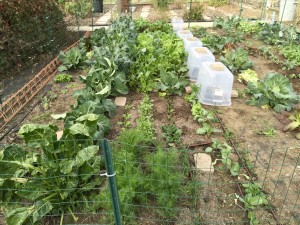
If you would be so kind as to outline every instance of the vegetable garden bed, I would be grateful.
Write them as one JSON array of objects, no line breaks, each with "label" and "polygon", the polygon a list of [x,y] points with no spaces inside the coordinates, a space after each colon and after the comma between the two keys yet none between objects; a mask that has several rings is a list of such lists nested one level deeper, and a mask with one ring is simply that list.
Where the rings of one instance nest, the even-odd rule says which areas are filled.
[{"label": "vegetable garden bed", "polygon": [[[190,84],[186,76],[185,54],[182,42],[174,36],[171,28],[164,22],[149,23],[143,20],[132,22],[127,18],[120,17],[107,31],[103,29],[95,31],[90,38],[83,39],[79,47],[61,56],[63,66],[59,69],[72,76],[72,82],[60,83],[69,79],[68,75],[61,75],[53,80],[51,90],[18,131],[22,138],[14,137],[14,143],[20,143],[20,148],[15,145],[6,147],[1,153],[0,166],[6,169],[7,174],[1,174],[1,200],[8,224],[66,224],[70,223],[85,224],[114,224],[112,207],[106,179],[99,176],[100,171],[105,169],[103,158],[97,143],[103,138],[111,139],[111,144],[118,187],[123,224],[245,224],[249,223],[274,224],[282,223],[297,224],[299,211],[298,206],[297,170],[299,155],[298,143],[294,133],[284,133],[281,128],[287,124],[287,113],[279,114],[264,104],[262,108],[245,104],[245,100],[251,98],[251,94],[245,91],[246,85],[235,78],[234,86],[239,92],[239,98],[232,99],[232,107],[219,108],[198,104],[196,97],[197,89],[192,84],[192,94],[184,93],[184,87]],[[259,78],[263,78],[269,71],[278,72],[278,65],[270,62],[253,49],[251,35],[245,36],[246,41],[231,39],[221,46],[222,40],[213,40],[201,29],[195,29],[194,34],[200,36],[210,49],[215,49],[217,58],[221,58],[220,54],[225,48],[229,54],[222,56],[234,72],[250,67],[249,61],[234,58],[232,50],[245,46],[252,51],[238,55],[248,55]],[[193,154],[205,152],[211,155],[215,170],[204,173],[198,169]],[[239,26],[227,21],[228,28],[209,30],[235,38],[246,33],[235,33]],[[116,107],[113,102],[115,96],[127,96],[126,107]],[[280,71],[295,83],[297,79],[287,75],[299,71],[298,65],[291,72]],[[56,130],[63,130],[62,138],[57,141]],[[50,123],[58,126],[40,125],[32,125],[39,123]],[[226,127],[223,131],[219,117]],[[9,136],[6,144],[12,144]],[[275,218],[270,212],[272,208]]]}]

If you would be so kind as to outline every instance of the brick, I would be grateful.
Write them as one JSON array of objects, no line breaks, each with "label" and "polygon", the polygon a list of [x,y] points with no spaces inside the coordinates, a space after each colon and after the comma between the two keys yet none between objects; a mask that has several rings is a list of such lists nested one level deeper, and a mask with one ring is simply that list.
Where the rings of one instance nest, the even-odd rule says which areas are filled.
[{"label": "brick", "polygon": [[124,107],[126,104],[127,98],[125,97],[117,97],[116,96],[115,101],[116,106],[119,106]]},{"label": "brick", "polygon": [[195,154],[194,155],[195,165],[197,169],[198,169],[202,172],[207,173],[214,173],[214,168],[212,164],[212,160],[210,155],[205,153],[197,153]]}]

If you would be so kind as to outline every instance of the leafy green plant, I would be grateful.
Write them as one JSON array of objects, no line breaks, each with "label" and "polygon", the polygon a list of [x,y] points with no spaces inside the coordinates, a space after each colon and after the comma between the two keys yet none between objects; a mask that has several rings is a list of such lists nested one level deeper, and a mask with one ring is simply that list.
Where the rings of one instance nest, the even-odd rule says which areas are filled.
[{"label": "leafy green plant", "polygon": [[66,12],[70,14],[71,15],[76,16],[74,17],[79,18],[83,19],[86,18],[88,14],[92,12],[92,6],[91,2],[84,0],[73,0],[71,1],[65,2],[65,5],[64,5]]},{"label": "leafy green plant", "polygon": [[135,55],[136,61],[131,71],[130,85],[134,89],[143,92],[148,92],[154,90],[157,86],[157,81],[159,81],[161,76],[160,72],[163,71],[167,73],[172,72],[172,75],[176,75],[178,77],[182,77],[187,73],[187,68],[185,63],[185,59],[186,53],[183,47],[183,42],[177,38],[174,34],[170,34],[159,31],[154,32],[145,32],[141,33],[138,37],[138,44],[135,49]]},{"label": "leafy green plant", "polygon": [[254,210],[263,205],[268,205],[268,202],[267,197],[263,192],[261,188],[261,185],[257,183],[246,183],[241,185],[245,188],[246,195],[243,198],[237,195],[236,195],[239,200],[243,203],[244,203],[244,208],[248,210],[248,216],[251,225],[259,224],[259,222],[256,217],[255,212]]},{"label": "leafy green plant", "polygon": [[299,97],[294,91],[292,85],[289,80],[289,79],[280,74],[274,73],[268,73],[263,80],[260,80],[255,83],[248,83],[249,94],[252,94],[252,99],[247,101],[247,104],[251,105],[262,106],[268,105],[272,107],[276,112],[281,112],[285,110],[290,111],[294,105],[299,102]]},{"label": "leafy green plant", "polygon": [[68,74],[66,74],[62,73],[64,74],[59,74],[54,77],[54,81],[58,83],[63,82],[70,82],[72,80],[72,76]]},{"label": "leafy green plant", "polygon": [[58,71],[62,72],[63,71],[71,69],[77,69],[84,60],[84,58],[85,50],[77,48],[78,47],[74,47],[65,53],[61,51],[59,56],[59,60],[63,63],[61,64],[63,65],[59,66]]},{"label": "leafy green plant", "polygon": [[286,59],[286,63],[285,61],[283,69],[289,70],[293,69],[298,66],[300,66],[300,48],[299,44],[295,44],[293,45],[285,46],[281,48],[280,52]]},{"label": "leafy green plant", "polygon": [[260,29],[260,24],[257,22],[252,22],[245,20],[243,20],[239,22],[238,30],[240,30],[244,33],[249,34],[251,34],[259,32],[261,28]]},{"label": "leafy green plant", "polygon": [[193,105],[197,104],[198,100],[197,94],[199,93],[200,89],[200,87],[199,86],[195,84],[191,84],[191,93],[186,95],[185,98],[186,101]]},{"label": "leafy green plant", "polygon": [[276,130],[272,127],[267,127],[266,129],[256,132],[260,135],[263,135],[267,137],[274,137],[276,133]]},{"label": "leafy green plant", "polygon": [[154,140],[155,138],[155,130],[153,126],[153,112],[152,114],[153,105],[148,95],[145,95],[142,102],[141,103],[139,108],[139,112],[140,116],[137,121],[137,128],[140,132],[144,134],[144,136],[150,139]]},{"label": "leafy green plant", "polygon": [[238,48],[236,49],[226,53],[225,56],[221,56],[220,60],[223,63],[229,68],[232,73],[237,72],[251,68],[252,68],[253,64],[248,58],[248,51],[242,48]]},{"label": "leafy green plant", "polygon": [[[298,111],[294,113],[295,114],[290,115],[289,120],[292,122],[288,124],[288,125],[284,127],[283,131],[287,132],[289,131],[293,131],[299,129],[300,125],[300,113]],[[299,141],[300,139],[300,132],[296,133],[296,137]]]},{"label": "leafy green plant", "polygon": [[168,145],[171,146],[180,145],[181,141],[182,134],[182,130],[178,128],[173,124],[169,125],[166,125],[162,126],[163,136],[165,139]]},{"label": "leafy green plant", "polygon": [[199,123],[207,122],[211,121],[215,121],[216,119],[213,111],[209,111],[203,108],[200,103],[195,103],[197,104],[193,104],[192,109],[192,114],[195,120]]},{"label": "leafy green plant", "polygon": [[150,154],[144,158],[148,166],[148,170],[150,171],[149,182],[147,185],[149,188],[149,192],[155,197],[157,205],[159,206],[157,209],[161,217],[166,218],[174,218],[176,215],[176,210],[174,210],[174,207],[179,204],[180,199],[179,197],[184,191],[182,186],[184,179],[184,171],[177,166],[180,164],[180,155],[176,149],[169,149],[167,152],[159,148],[154,154]]},{"label": "leafy green plant", "polygon": [[218,150],[222,148],[222,143],[217,140],[213,140],[213,142],[211,146],[205,148],[205,152],[208,153],[210,153],[216,150]]},{"label": "leafy green plant", "polygon": [[175,71],[171,71],[167,72],[162,70],[160,72],[160,78],[158,78],[158,89],[164,92],[168,95],[182,95],[182,92],[185,88],[188,83],[188,79],[187,81],[186,77],[178,77],[175,73]]},{"label": "leafy green plant", "polygon": [[199,3],[193,3],[190,9],[185,11],[183,17],[186,20],[202,20],[203,18],[204,9],[205,9],[203,4]]},{"label": "leafy green plant", "polygon": [[206,135],[210,136],[214,133],[221,133],[222,131],[220,129],[214,128],[209,124],[207,123],[203,123],[201,128],[198,128],[196,132],[198,134],[202,135]]},{"label": "leafy green plant", "polygon": [[[23,224],[37,224],[47,214],[61,214],[61,225],[65,214],[70,212],[75,222],[77,219],[73,212],[74,208],[89,207],[88,204],[84,206],[79,202],[89,199],[98,194],[97,192],[91,193],[94,188],[100,185],[102,181],[97,178],[92,174],[97,174],[100,168],[100,157],[95,157],[98,153],[98,146],[93,144],[89,139],[90,135],[87,128],[83,125],[75,124],[64,132],[61,142],[57,141],[56,133],[57,127],[49,125],[28,124],[21,127],[19,133],[23,138],[28,147],[28,150],[16,145],[9,146],[1,151],[0,167],[6,171],[6,175],[1,175],[1,181],[2,193],[1,202],[5,202],[3,206],[6,212],[6,221],[8,225]],[[16,204],[9,202],[21,202],[21,200],[29,202],[25,206]],[[81,137],[86,137],[86,141],[81,141]]]},{"label": "leafy green plant", "polygon": [[238,81],[242,83],[244,82],[246,83],[253,82],[251,83],[255,83],[258,81],[258,77],[257,73],[254,70],[248,69],[243,71],[238,75]]}]

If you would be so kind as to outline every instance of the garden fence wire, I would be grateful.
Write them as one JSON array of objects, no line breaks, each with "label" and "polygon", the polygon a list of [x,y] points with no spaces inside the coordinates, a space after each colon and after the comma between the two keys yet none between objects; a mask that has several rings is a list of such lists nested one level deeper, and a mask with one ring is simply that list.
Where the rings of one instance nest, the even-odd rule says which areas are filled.
[{"label": "garden fence wire", "polygon": [[[42,224],[209,224],[249,224],[248,211],[254,212],[259,224],[299,224],[300,220],[299,186],[300,148],[247,150],[238,152],[243,156],[240,162],[241,168],[238,177],[232,177],[222,162],[218,162],[221,155],[217,152],[212,154],[213,166],[201,168],[201,163],[195,161],[194,155],[200,151],[189,149],[179,150],[172,148],[165,148],[157,146],[133,145],[118,141],[111,141],[101,140],[95,156],[89,159],[89,166],[93,165],[93,171],[83,167],[78,170],[82,164],[78,161],[74,164],[70,163],[75,158],[60,158],[59,153],[56,159],[44,161],[38,160],[40,152],[33,154],[33,150],[26,147],[26,163],[31,162],[39,173],[22,173],[21,166],[16,173],[10,173],[13,168],[1,171],[0,178],[14,181],[23,178],[14,188],[8,188],[7,183],[0,188],[2,206],[6,205],[11,207],[1,207],[13,209],[29,207],[38,202],[38,198],[51,202],[51,210],[43,215]],[[11,148],[4,156],[8,159],[20,160],[24,156]],[[65,141],[51,143],[58,146],[73,146]],[[4,211],[0,217],[1,224],[5,224]],[[3,158],[0,162],[0,167],[6,167]],[[39,196],[33,202],[34,196]],[[10,201],[4,202],[8,197]],[[65,162],[72,166],[68,167]],[[33,187],[30,183],[37,185]]]}]

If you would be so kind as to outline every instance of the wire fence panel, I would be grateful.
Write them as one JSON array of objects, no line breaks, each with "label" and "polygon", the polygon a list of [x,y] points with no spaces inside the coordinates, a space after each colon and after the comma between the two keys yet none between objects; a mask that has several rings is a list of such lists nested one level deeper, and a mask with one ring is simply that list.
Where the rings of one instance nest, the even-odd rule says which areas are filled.
[{"label": "wire fence panel", "polygon": [[[300,159],[299,148],[277,149],[244,152],[243,163],[238,176],[232,176],[220,158],[220,154],[216,152],[212,156],[213,161],[204,168],[194,155],[205,153],[189,149],[177,149],[151,145],[131,145],[126,138],[136,138],[128,134],[122,140],[110,142],[113,163],[118,193],[115,197],[119,198],[122,220],[122,224],[245,224],[249,223],[248,211],[254,212],[259,224],[299,224],[300,207],[299,209],[299,175]],[[55,146],[56,152],[48,153],[44,145],[43,150],[14,145],[6,147],[1,153],[1,183],[0,190],[1,196],[2,214],[0,221],[5,221],[4,212],[8,222],[12,220],[12,216],[24,217],[24,221],[40,221],[44,224],[115,224],[114,211],[112,205],[112,195],[108,183],[109,177],[105,168],[103,149],[89,141],[75,140],[71,141],[59,141],[48,144]],[[17,213],[24,213],[31,209],[33,213],[25,216]],[[249,168],[251,176],[246,175]],[[260,198],[252,198],[258,194]],[[258,193],[259,188],[263,191]],[[265,203],[261,204],[263,198]]]}]

